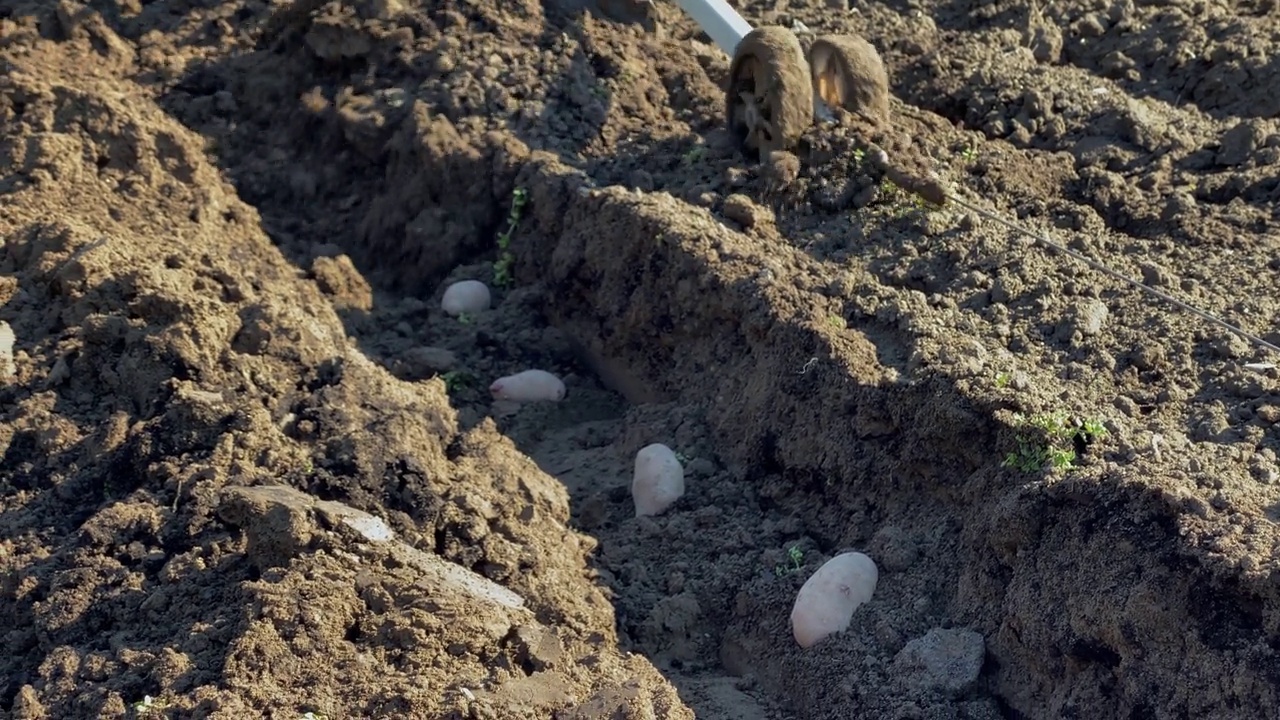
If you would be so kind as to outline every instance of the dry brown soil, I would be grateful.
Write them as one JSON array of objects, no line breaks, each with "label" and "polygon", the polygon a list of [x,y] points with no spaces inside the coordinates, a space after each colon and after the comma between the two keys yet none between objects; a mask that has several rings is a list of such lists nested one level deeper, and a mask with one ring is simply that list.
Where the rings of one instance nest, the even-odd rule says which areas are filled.
[{"label": "dry brown soil", "polygon": [[[919,207],[879,183],[850,124],[817,128],[803,142],[799,177],[788,183],[743,154],[722,128],[726,58],[668,1],[330,0],[299,9],[263,0],[0,0],[0,316],[17,338],[0,387],[0,718],[541,718],[1210,720],[1280,718],[1280,376],[1262,351],[961,209]],[[880,141],[936,170],[959,194],[1275,341],[1279,340],[1280,21],[1270,0],[781,1],[740,6],[749,21],[866,35],[889,65],[895,124]],[[848,548],[869,553],[882,568],[878,590],[847,631],[803,652],[789,637],[793,594],[822,561]],[[1059,412],[1104,423],[1110,433],[1084,448],[1075,468],[1030,472],[1001,464],[1018,445],[1017,417]],[[628,490],[633,453],[658,441],[683,455],[689,493],[665,516],[635,519]],[[452,320],[438,306],[445,284],[464,277],[491,281],[513,196],[528,198],[510,242],[512,277],[488,312]],[[980,633],[982,658],[938,683],[898,654],[934,628]],[[488,398],[490,380],[531,367],[560,373],[569,388],[563,403],[502,407]],[[344,507],[385,519],[403,544],[367,540]]]}]

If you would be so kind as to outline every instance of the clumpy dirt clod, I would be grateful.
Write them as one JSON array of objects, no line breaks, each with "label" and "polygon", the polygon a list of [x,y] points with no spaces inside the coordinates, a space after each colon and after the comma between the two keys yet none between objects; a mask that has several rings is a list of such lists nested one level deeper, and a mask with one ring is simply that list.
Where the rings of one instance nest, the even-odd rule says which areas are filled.
[{"label": "clumpy dirt clod", "polygon": [[[196,4],[11,2],[0,13],[0,464],[0,718],[284,717],[794,720],[1064,718],[1266,718],[1280,715],[1280,374],[1256,348],[1020,239],[956,206],[930,207],[911,195],[950,189],[1276,342],[1275,211],[1280,155],[1273,14],[1219,5],[861,3],[856,13],[832,13],[828,3],[745,3],[750,23],[866,37],[888,68],[888,124],[846,114],[760,164],[723,125],[729,60],[670,2],[228,1]],[[842,631],[806,650],[795,646],[788,618],[798,590],[828,559],[863,552],[881,568],[874,595]],[[630,486],[637,451],[666,445],[683,468],[684,494],[660,515],[636,517]],[[559,402],[508,403],[490,391],[493,382],[531,368],[554,374]],[[490,288],[483,311],[446,313],[444,288],[471,279]]]}]

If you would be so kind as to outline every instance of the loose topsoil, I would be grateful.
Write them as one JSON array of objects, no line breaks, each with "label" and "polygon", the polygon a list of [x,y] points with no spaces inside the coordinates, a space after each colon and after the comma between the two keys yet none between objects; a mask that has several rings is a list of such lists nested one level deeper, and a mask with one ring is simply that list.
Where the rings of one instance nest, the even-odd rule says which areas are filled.
[{"label": "loose topsoil", "polygon": [[[381,718],[1208,719],[1280,717],[1280,428],[1280,375],[1260,349],[956,206],[925,207],[884,183],[867,162],[867,141],[939,174],[958,195],[1278,342],[1280,249],[1275,230],[1280,189],[1280,21],[1267,1],[772,2],[739,6],[751,23],[794,27],[806,46],[816,33],[861,33],[881,51],[891,76],[893,126],[870,135],[849,121],[815,127],[799,148],[799,172],[747,156],[723,127],[726,58],[669,0],[454,0],[2,2],[0,13],[0,314],[15,342],[0,358],[0,718]],[[797,588],[827,559],[847,549],[868,553],[880,567],[879,587],[846,632],[801,651],[787,620]],[[634,518],[628,487],[635,451],[658,441],[680,453],[689,492],[663,516]],[[558,373],[569,389],[563,402],[510,406],[490,400],[490,381],[532,367]],[[454,319],[440,311],[442,289],[456,279],[484,279],[496,290],[492,310]]]}]

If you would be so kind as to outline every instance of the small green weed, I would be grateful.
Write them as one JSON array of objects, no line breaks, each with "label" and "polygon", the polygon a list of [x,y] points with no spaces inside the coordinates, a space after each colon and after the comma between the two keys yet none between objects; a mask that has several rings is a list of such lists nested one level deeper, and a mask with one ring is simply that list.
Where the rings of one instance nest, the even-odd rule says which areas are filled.
[{"label": "small green weed", "polygon": [[497,242],[499,250],[499,256],[494,266],[494,282],[500,286],[508,286],[512,281],[511,266],[514,261],[514,257],[510,250],[510,241],[517,228],[528,200],[527,191],[521,187],[513,190],[506,228],[498,237]]},{"label": "small green weed", "polygon": [[1107,431],[1102,421],[1095,419],[1081,419],[1070,415],[1064,409],[1030,416],[1016,415],[1015,426],[1027,430],[1017,435],[1017,449],[1007,454],[1001,465],[1025,472],[1036,472],[1046,469],[1068,470],[1074,468],[1078,457],[1076,448],[1106,435]]},{"label": "small green weed", "polygon": [[475,381],[475,377],[468,372],[461,370],[454,370],[442,374],[441,377],[445,385],[448,392],[456,392],[471,385]]},{"label": "small green weed", "polygon": [[775,575],[779,577],[799,571],[803,563],[803,553],[798,546],[793,546],[787,550],[788,562],[785,564],[780,564],[775,567]]},{"label": "small green weed", "polygon": [[881,197],[889,206],[888,215],[895,220],[903,219],[913,212],[929,210],[929,205],[920,196],[905,190],[885,177],[879,187]]},{"label": "small green weed", "polygon": [[978,157],[978,148],[976,144],[970,144],[961,151],[961,155],[967,163],[972,163],[976,161]]},{"label": "small green weed", "polygon": [[997,374],[994,381],[996,388],[1004,388],[1009,386],[1013,378],[1013,373],[1006,371]]}]

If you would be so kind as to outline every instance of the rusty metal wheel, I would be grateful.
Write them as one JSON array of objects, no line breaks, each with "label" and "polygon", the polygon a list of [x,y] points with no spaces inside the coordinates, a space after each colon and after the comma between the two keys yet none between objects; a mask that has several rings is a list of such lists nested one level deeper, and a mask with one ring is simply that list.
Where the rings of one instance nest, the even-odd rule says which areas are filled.
[{"label": "rusty metal wheel", "polygon": [[743,38],[735,50],[730,69],[726,101],[726,117],[729,129],[742,140],[745,146],[762,158],[770,152],[792,148],[806,129],[813,123],[813,93],[802,46],[791,31],[783,27],[767,26],[754,29]]},{"label": "rusty metal wheel", "polygon": [[888,123],[889,105],[888,75],[880,55],[868,41],[858,35],[829,35],[817,38],[809,48],[808,63],[812,74],[812,92],[833,109],[838,107],[878,125]]}]

